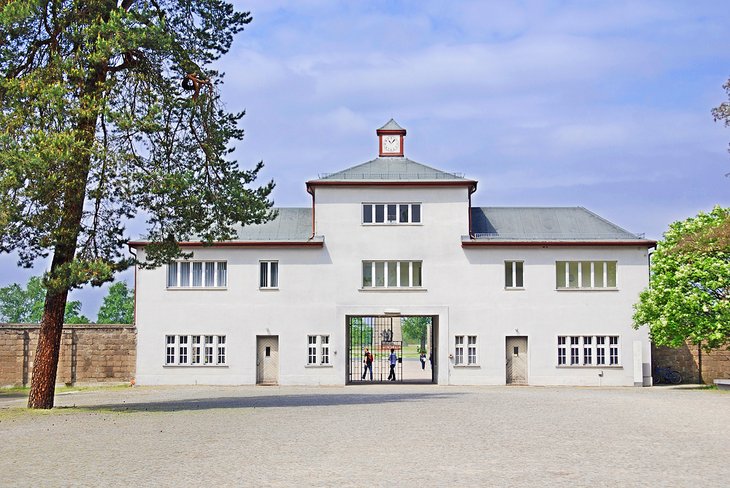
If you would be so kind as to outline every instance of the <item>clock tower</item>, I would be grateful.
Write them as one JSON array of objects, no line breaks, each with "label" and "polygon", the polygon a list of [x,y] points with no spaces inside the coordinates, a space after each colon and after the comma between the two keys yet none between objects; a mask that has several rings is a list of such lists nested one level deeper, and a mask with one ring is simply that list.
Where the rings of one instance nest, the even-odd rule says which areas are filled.
[{"label": "clock tower", "polygon": [[403,144],[404,146],[404,138],[406,134],[406,130],[401,127],[391,118],[385,125],[376,131],[379,141],[379,157],[403,157],[404,153]]}]

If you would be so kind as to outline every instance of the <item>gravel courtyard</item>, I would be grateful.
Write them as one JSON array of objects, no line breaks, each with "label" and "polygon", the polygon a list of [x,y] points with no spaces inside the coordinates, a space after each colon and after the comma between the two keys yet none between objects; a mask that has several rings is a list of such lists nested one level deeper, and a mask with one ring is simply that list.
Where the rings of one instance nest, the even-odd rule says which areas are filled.
[{"label": "gravel courtyard", "polygon": [[17,394],[0,393],[0,486],[403,486],[408,487],[456,485],[487,486],[628,486],[727,487],[730,452],[730,394],[714,390],[663,388],[444,387],[428,385],[369,385],[334,388],[276,387],[144,387],[75,392],[56,395],[57,408],[50,412],[29,412],[21,408],[26,400]]}]

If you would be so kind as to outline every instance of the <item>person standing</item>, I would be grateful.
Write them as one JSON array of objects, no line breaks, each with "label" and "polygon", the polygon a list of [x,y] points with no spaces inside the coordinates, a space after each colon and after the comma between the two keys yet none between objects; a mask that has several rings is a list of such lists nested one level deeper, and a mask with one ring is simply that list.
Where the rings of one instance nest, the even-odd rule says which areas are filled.
[{"label": "person standing", "polygon": [[425,370],[426,357],[425,350],[422,350],[420,354],[420,361],[422,366],[422,370]]},{"label": "person standing", "polygon": [[369,352],[368,348],[365,348],[364,357],[364,361],[365,367],[362,376],[362,380],[365,380],[368,369],[370,373],[370,381],[374,380],[373,379],[373,373],[372,369],[373,359],[373,355]]},{"label": "person standing", "polygon": [[395,369],[398,359],[396,354],[395,353],[394,349],[389,350],[391,351],[389,358],[390,368],[390,372],[388,378],[388,380],[392,381],[396,381],[396,378]]}]

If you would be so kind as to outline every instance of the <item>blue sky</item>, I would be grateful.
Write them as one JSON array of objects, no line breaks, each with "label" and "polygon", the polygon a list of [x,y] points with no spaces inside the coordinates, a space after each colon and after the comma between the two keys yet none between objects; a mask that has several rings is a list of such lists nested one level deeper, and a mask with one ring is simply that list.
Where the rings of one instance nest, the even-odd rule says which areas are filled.
[{"label": "blue sky", "polygon": [[[393,116],[408,132],[404,151],[410,159],[480,181],[473,201],[476,206],[583,206],[631,231],[658,239],[669,224],[717,205],[730,206],[730,156],[727,151],[730,129],[713,121],[709,110],[728,98],[721,86],[730,76],[730,9],[725,1],[613,1],[609,2],[529,1],[391,1],[257,0],[236,3],[239,9],[251,10],[254,20],[236,40],[233,50],[217,64],[226,74],[223,94],[229,109],[248,112],[241,123],[247,134],[234,155],[244,167],[265,161],[261,182],[274,179],[277,185],[274,195],[276,206],[309,206],[304,181],[372,159],[378,154],[375,130]],[[12,255],[0,257],[0,286],[25,279],[35,271],[17,270]],[[94,317],[102,293],[81,290],[71,296],[84,301],[84,313]]]}]

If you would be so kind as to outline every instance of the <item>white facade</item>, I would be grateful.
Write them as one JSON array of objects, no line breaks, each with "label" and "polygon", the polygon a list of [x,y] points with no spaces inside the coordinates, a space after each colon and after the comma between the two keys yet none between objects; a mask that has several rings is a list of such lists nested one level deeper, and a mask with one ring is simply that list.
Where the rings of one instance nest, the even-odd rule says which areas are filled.
[{"label": "white facade", "polygon": [[[342,385],[348,383],[346,335],[347,316],[435,316],[434,358],[437,384],[503,385],[507,381],[508,337],[527,338],[526,383],[533,385],[649,385],[650,343],[645,329],[635,330],[631,327],[632,306],[648,283],[648,249],[653,243],[642,239],[579,235],[569,238],[547,234],[527,239],[479,239],[471,221],[470,195],[477,183],[460,178],[416,180],[401,173],[380,172],[380,178],[324,178],[307,184],[313,197],[314,226],[309,212],[299,212],[310,219],[308,237],[255,239],[247,237],[224,246],[189,247],[195,261],[226,263],[226,286],[168,287],[168,267],[136,271],[136,322],[138,333],[137,384],[257,384],[257,336],[276,336],[279,354],[273,381],[283,385]],[[363,261],[421,262],[423,286],[373,287],[363,286]],[[367,203],[420,204],[420,223],[363,224],[363,205]],[[582,288],[558,287],[558,262],[584,262],[579,279],[586,280],[590,269],[599,287]],[[476,362],[467,366],[455,364],[456,336],[476,337]],[[308,365],[308,336],[326,336],[328,365]],[[207,335],[217,357],[220,337],[225,337],[222,358],[192,363],[193,348],[198,336],[203,350]],[[523,287],[506,287],[505,261],[522,262]],[[277,262],[278,287],[261,287],[261,261]],[[180,343],[173,344],[175,358],[167,358],[169,337],[177,338],[187,336],[185,364],[179,364]],[[363,171],[406,159],[382,155]],[[541,209],[543,215],[560,215],[577,209]],[[144,260],[144,243],[136,243],[138,255]],[[615,286],[604,274],[614,275],[610,263],[615,263]],[[599,224],[626,232],[596,217]],[[559,348],[564,347],[564,365],[559,358]],[[532,218],[530,209],[522,209],[526,219]],[[195,269],[206,273],[204,263]]]}]

